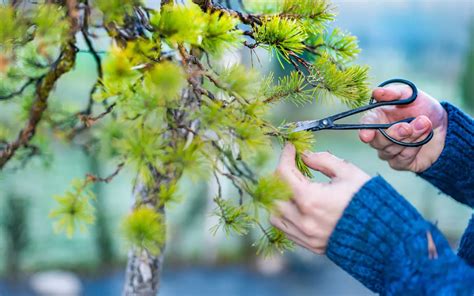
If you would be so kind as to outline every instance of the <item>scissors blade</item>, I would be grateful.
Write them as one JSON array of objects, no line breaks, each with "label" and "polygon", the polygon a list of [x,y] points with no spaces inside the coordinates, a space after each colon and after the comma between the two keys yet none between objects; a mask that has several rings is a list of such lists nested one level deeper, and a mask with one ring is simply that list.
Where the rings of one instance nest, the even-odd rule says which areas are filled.
[{"label": "scissors blade", "polygon": [[316,131],[320,125],[320,121],[318,120],[314,120],[310,121],[304,121],[298,122],[295,124],[295,128],[291,131],[293,132],[310,131]]}]

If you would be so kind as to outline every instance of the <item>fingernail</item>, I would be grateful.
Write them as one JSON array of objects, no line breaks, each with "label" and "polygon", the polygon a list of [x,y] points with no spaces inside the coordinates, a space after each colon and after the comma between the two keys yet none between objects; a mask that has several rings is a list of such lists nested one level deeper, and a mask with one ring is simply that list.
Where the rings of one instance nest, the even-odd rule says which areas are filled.
[{"label": "fingernail", "polygon": [[424,130],[427,124],[426,119],[422,117],[423,118],[419,118],[415,120],[414,125],[415,129],[419,131]]},{"label": "fingernail", "polygon": [[407,137],[409,134],[409,130],[404,126],[400,126],[398,130],[399,135],[402,137]]}]

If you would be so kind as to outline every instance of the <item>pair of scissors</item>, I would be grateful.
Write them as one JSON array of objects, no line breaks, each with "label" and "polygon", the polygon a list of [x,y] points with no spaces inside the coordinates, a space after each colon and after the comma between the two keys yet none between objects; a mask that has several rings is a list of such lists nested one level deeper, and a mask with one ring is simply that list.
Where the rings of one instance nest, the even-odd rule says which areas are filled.
[{"label": "pair of scissors", "polygon": [[408,118],[398,121],[386,124],[336,124],[335,121],[360,113],[380,107],[385,106],[392,106],[407,105],[414,102],[418,96],[418,89],[413,82],[403,79],[391,79],[380,84],[379,87],[383,87],[387,85],[396,83],[406,85],[410,87],[412,91],[411,97],[399,100],[376,102],[374,98],[372,97],[368,105],[344,112],[318,120],[297,122],[292,132],[309,131],[314,132],[324,130],[350,130],[373,129],[379,130],[383,136],[393,143],[399,145],[406,147],[419,147],[425,145],[432,139],[434,134],[432,129],[426,138],[418,142],[406,142],[400,141],[390,136],[386,131],[389,128],[395,125],[403,122],[408,123],[412,122],[415,118]]}]

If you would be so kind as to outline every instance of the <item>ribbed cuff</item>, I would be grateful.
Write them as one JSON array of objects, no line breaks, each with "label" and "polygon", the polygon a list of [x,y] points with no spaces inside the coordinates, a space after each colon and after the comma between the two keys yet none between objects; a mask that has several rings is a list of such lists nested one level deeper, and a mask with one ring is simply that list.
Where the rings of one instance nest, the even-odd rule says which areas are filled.
[{"label": "ribbed cuff", "polygon": [[[404,240],[421,231],[425,231],[429,225],[411,205],[388,184],[382,177],[378,176],[367,182],[354,197],[348,206],[330,238],[327,250],[327,256],[334,262],[373,291],[380,292],[383,288],[384,275],[387,264],[393,260],[394,254],[399,254],[401,250],[396,250]],[[422,250],[426,251],[426,244]]]},{"label": "ribbed cuff", "polygon": [[459,248],[458,252],[458,256],[463,259],[466,263],[473,267],[474,267],[474,214],[471,218],[469,225],[466,230],[462,237]]},{"label": "ribbed cuff", "polygon": [[436,162],[427,170],[418,175],[458,201],[467,205],[474,206],[474,131],[474,120],[469,116],[458,109],[449,103],[443,102],[442,104],[448,115],[448,125],[444,149]]}]

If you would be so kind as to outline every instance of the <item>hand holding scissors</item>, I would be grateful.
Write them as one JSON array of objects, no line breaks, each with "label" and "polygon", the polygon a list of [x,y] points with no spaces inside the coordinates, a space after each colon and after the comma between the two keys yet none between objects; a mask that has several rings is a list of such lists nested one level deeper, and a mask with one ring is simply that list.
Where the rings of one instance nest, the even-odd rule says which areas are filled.
[{"label": "hand holding scissors", "polygon": [[400,123],[409,123],[415,120],[415,117],[411,117],[389,123],[359,124],[337,124],[336,121],[353,115],[385,106],[404,106],[414,103],[418,96],[418,90],[414,83],[403,79],[393,79],[384,82],[378,86],[381,87],[397,83],[398,84],[403,84],[409,87],[412,92],[411,96],[407,98],[403,98],[399,100],[375,102],[374,98],[371,99],[368,105],[344,112],[318,120],[299,122],[296,123],[296,128],[292,131],[296,132],[301,131],[340,130],[379,130],[382,135],[388,140],[393,143],[405,147],[419,147],[425,145],[432,139],[434,134],[432,129],[424,139],[414,142],[406,142],[395,139],[395,138],[387,133],[387,129]]}]

